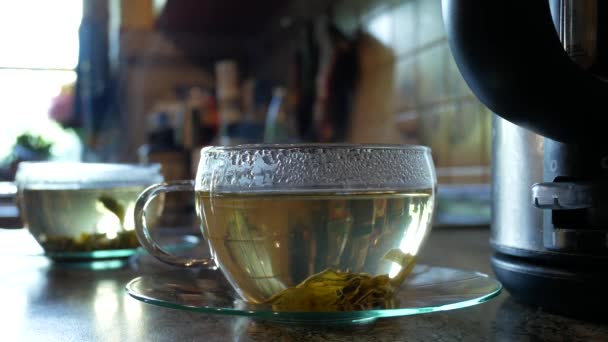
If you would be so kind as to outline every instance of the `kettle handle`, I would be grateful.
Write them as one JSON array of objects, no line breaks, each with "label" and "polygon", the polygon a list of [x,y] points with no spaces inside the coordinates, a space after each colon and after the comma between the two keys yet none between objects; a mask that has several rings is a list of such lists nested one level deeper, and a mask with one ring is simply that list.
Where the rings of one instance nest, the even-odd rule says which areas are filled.
[{"label": "kettle handle", "polygon": [[[469,0],[443,0],[443,15],[450,48],[461,73],[476,96],[489,108],[503,118],[538,134],[563,142],[590,140],[604,135],[605,120],[603,115],[608,109],[608,83],[581,68],[572,61],[562,46],[553,22],[549,0],[526,1],[522,0],[504,1]],[[605,5],[598,1],[600,16]]]}]

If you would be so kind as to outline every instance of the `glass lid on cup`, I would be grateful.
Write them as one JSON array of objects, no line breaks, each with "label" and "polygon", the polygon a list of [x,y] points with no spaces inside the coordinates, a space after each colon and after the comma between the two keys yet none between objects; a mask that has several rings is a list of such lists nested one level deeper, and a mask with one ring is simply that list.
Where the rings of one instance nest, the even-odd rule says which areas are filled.
[{"label": "glass lid on cup", "polygon": [[18,188],[71,189],[94,188],[147,185],[163,181],[160,164],[143,165],[100,163],[65,162],[20,162],[15,179]]}]

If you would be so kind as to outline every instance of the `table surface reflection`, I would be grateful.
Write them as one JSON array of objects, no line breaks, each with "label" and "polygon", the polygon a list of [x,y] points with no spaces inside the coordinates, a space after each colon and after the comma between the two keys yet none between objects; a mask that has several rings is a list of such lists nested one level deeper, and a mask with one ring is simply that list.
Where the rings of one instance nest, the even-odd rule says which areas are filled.
[{"label": "table surface reflection", "polygon": [[[400,340],[417,341],[439,340],[444,341],[533,341],[537,340],[578,341],[599,341],[608,339],[608,327],[550,314],[518,304],[505,292],[490,302],[478,306],[452,311],[380,320],[368,325],[342,327],[299,327],[279,325],[240,317],[216,316],[168,309],[142,303],[128,296],[124,290],[125,284],[138,275],[165,271],[170,269],[144,254],[134,258],[124,267],[117,269],[87,269],[55,264],[40,255],[40,251],[25,230],[0,230],[0,320],[2,328],[1,340],[88,341],[93,340],[116,341],[164,341],[168,340],[243,341],[295,340],[318,341],[357,341],[361,340],[390,341]],[[421,263],[475,270],[491,274],[487,228],[443,228],[433,230],[420,258]]]}]

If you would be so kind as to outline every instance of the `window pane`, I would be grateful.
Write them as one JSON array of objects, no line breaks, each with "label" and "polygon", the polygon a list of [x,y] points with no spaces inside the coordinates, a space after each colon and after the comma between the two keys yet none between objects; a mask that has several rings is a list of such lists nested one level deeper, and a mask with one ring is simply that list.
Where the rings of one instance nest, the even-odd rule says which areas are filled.
[{"label": "window pane", "polygon": [[73,69],[77,66],[78,52],[78,29],[82,15],[82,0],[43,1],[39,0],[0,0],[0,52],[0,67],[39,68],[58,68]]},{"label": "window pane", "polygon": [[54,143],[53,153],[62,157],[72,159],[80,153],[80,146],[74,134],[66,132],[50,119],[48,114],[52,99],[60,94],[61,87],[75,82],[77,74],[73,71],[18,70],[0,69],[0,123],[0,158],[4,158],[9,154],[17,136],[25,132],[36,134]]}]

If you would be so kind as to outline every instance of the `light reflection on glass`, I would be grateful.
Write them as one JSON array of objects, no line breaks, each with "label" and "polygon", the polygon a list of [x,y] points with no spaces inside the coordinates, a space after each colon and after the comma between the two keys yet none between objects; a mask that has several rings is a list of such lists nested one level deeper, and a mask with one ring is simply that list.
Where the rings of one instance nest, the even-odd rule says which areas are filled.
[{"label": "light reflection on glass", "polygon": [[107,209],[100,203],[96,203],[96,208],[101,214],[101,216],[97,223],[96,228],[99,233],[105,234],[108,239],[113,239],[117,237],[118,233],[122,229],[120,219],[113,213]]},{"label": "light reflection on glass", "polygon": [[420,219],[419,226],[415,240],[410,250],[410,255],[417,255],[419,249],[430,225],[429,222],[433,208],[433,204],[432,202],[427,206],[422,209],[422,213]]},{"label": "light reflection on glass", "polygon": [[[414,204],[410,204],[409,209],[409,216],[411,217],[411,221],[405,231],[405,233],[399,247],[402,252],[413,256],[417,255],[418,252],[424,238],[430,226],[430,220],[433,209],[433,204],[432,202],[425,206]],[[389,278],[394,278],[402,268],[400,264],[393,262],[389,271]]]},{"label": "light reflection on glass", "polygon": [[399,272],[402,268],[402,266],[395,262],[392,262],[391,267],[389,273],[389,278],[394,278]]},{"label": "light reflection on glass", "polygon": [[130,202],[126,209],[124,220],[124,229],[127,231],[131,231],[135,229],[134,212],[135,206],[135,202]]},{"label": "light reflection on glass", "polygon": [[[125,266],[126,262],[125,260],[99,260],[101,261],[97,261],[87,262],[88,266],[87,268],[94,270],[103,270],[116,269],[121,268]],[[92,255],[98,255],[108,251],[96,251],[92,253],[94,254]],[[101,257],[105,256],[103,254],[99,256]]]},{"label": "light reflection on glass", "polygon": [[415,240],[416,233],[420,226],[420,222],[419,207],[414,204],[409,204],[409,216],[411,217],[411,221],[409,225],[406,229],[406,233],[403,240],[402,240],[399,248],[406,254],[412,254],[413,244]]}]

